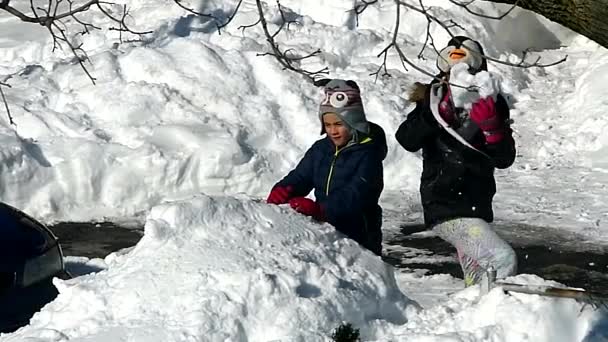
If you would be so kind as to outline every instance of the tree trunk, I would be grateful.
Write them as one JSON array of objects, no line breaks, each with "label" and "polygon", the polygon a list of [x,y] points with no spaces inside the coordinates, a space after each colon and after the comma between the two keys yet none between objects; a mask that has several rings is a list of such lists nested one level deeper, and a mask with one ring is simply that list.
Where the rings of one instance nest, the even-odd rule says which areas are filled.
[{"label": "tree trunk", "polygon": [[483,0],[489,2],[509,4],[516,4],[521,8],[529,10],[541,15],[550,20],[558,23],[596,42],[604,47],[608,48],[608,0],[519,0]]}]

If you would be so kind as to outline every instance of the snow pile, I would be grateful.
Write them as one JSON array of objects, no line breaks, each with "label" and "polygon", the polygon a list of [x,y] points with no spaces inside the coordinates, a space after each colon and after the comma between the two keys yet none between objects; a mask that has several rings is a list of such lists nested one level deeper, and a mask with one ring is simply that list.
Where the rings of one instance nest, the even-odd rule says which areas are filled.
[{"label": "snow pile", "polygon": [[294,213],[289,209],[232,198],[201,196],[155,207],[147,218],[144,237],[132,251],[108,256],[106,270],[66,281],[54,280],[60,293],[56,300],[34,316],[30,325],[11,335],[4,336],[3,341],[16,341],[32,338],[38,341],[84,340],[89,341],[127,340],[132,341],[178,341],[202,339],[206,341],[322,341],[343,321],[351,322],[368,336],[381,327],[405,323],[407,316],[417,312],[417,307],[399,291],[391,268],[378,257],[337,233],[332,227],[315,223],[308,218]]}]

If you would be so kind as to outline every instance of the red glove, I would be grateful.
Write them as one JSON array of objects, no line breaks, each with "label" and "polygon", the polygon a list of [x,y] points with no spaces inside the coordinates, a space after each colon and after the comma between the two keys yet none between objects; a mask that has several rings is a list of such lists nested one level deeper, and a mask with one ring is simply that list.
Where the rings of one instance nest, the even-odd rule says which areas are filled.
[{"label": "red glove", "polygon": [[486,97],[488,98],[481,99],[474,103],[470,112],[470,119],[477,124],[484,134],[487,144],[496,144],[503,140],[505,136],[505,128],[496,112],[495,103],[492,97]]},{"label": "red glove", "polygon": [[272,204],[276,204],[278,205],[287,203],[290,197],[291,192],[293,191],[293,187],[290,185],[285,187],[281,186],[277,186],[272,189],[267,199],[267,203]]},{"label": "red glove", "polygon": [[304,197],[297,197],[290,200],[289,201],[290,206],[295,210],[300,213],[313,218],[319,221],[325,221],[325,217],[324,212],[322,207],[314,201],[308,198]]}]

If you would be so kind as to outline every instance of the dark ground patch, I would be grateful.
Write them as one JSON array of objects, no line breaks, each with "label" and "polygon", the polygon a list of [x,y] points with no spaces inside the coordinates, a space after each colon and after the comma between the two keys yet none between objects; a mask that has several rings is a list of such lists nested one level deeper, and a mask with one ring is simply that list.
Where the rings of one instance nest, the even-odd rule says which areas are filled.
[{"label": "dark ground patch", "polygon": [[[588,290],[608,295],[608,247],[595,244],[584,237],[572,233],[538,227],[502,224],[497,224],[496,231],[511,244],[515,250],[518,257],[518,272],[537,275],[546,279],[557,281],[568,286],[584,288]],[[402,234],[385,243],[389,248],[384,260],[398,268],[425,269],[431,274],[450,274],[455,277],[462,278],[462,272],[456,258],[455,249],[448,243],[434,236],[420,232],[425,229],[420,225],[406,225],[402,227]],[[412,263],[407,260],[417,256],[430,257],[440,257],[437,262],[427,263]],[[406,257],[400,248],[392,249],[391,246],[408,247],[408,252]],[[419,255],[412,255],[411,249],[421,250]]]},{"label": "dark ground patch", "polygon": [[100,223],[64,222],[49,227],[58,238],[65,256],[82,256],[90,258],[102,258],[115,251],[125,248],[133,246],[140,240],[143,235],[143,228],[126,228],[107,222]]}]

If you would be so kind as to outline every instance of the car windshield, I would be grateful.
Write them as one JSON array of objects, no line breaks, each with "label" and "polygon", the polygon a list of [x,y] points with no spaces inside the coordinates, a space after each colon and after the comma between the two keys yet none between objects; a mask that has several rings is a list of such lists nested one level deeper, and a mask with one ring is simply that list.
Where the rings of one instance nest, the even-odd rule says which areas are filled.
[{"label": "car windshield", "polygon": [[43,253],[54,239],[43,227],[37,227],[37,224],[19,211],[9,206],[2,204],[0,208],[0,273],[12,274],[16,268],[23,265],[23,261]]}]

